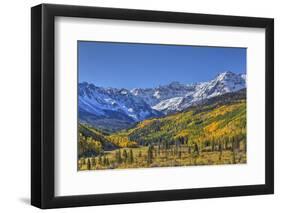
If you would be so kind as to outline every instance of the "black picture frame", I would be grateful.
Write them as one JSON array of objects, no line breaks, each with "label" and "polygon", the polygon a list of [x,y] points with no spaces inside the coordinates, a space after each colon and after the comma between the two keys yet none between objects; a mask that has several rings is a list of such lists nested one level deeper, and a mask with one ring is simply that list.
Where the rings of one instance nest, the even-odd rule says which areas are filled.
[{"label": "black picture frame", "polygon": [[[51,208],[69,207],[114,204],[164,201],[175,200],[237,196],[268,194],[274,193],[274,20],[270,18],[245,17],[172,12],[108,8],[96,7],[74,6],[46,4],[42,4],[31,8],[31,113],[31,204],[42,209]],[[173,23],[191,24],[264,28],[266,33],[265,64],[266,102],[265,173],[265,184],[259,185],[230,186],[209,188],[185,189],[121,193],[65,196],[57,197],[54,194],[55,184],[54,157],[55,108],[54,61],[55,57],[54,50],[54,21],[57,16],[70,17],[97,18],[106,19]]]}]

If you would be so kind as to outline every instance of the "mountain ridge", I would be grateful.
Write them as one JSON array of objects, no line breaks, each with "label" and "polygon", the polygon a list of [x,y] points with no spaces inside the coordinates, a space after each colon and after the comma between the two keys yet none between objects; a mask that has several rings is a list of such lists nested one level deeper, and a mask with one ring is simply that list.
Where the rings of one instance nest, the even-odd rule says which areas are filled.
[{"label": "mountain ridge", "polygon": [[[118,126],[116,130],[127,128],[130,124],[150,118],[158,117],[183,110],[196,103],[210,98],[237,91],[246,88],[246,74],[238,74],[228,71],[217,74],[215,78],[209,81],[189,84],[184,84],[174,81],[169,84],[160,86],[153,88],[135,88],[130,90],[126,89],[108,88],[99,87],[87,82],[79,83],[79,90],[78,94],[79,102],[79,121],[95,125],[102,128],[107,126],[110,127],[116,125]],[[112,130],[115,131],[114,127]]]}]

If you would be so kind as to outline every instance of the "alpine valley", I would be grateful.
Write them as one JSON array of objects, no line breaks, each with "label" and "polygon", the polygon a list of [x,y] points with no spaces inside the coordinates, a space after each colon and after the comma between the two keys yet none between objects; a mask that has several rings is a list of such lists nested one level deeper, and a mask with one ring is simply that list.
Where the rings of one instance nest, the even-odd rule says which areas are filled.
[{"label": "alpine valley", "polygon": [[87,82],[79,83],[78,88],[79,129],[78,152],[78,170],[152,167],[202,165],[246,163],[246,75],[227,71],[219,74],[209,81],[186,84],[175,82],[153,88],[135,88],[130,90],[123,88],[103,88]]}]

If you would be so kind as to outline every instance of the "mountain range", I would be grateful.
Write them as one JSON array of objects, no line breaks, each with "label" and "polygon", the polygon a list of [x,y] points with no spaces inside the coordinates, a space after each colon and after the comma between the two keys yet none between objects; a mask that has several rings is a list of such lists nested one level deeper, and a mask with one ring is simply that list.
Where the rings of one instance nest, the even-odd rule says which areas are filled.
[{"label": "mountain range", "polygon": [[86,123],[107,131],[115,131],[129,127],[137,122],[147,119],[156,117],[160,117],[187,109],[189,107],[200,103],[208,99],[228,93],[236,92],[242,89],[246,88],[246,74],[238,74],[228,71],[219,74],[213,79],[209,81],[190,84],[184,84],[177,82],[172,82],[167,85],[160,86],[153,88],[135,88],[131,90],[115,88],[103,88],[87,82],[79,83],[78,88],[78,95],[79,121],[82,123]]}]

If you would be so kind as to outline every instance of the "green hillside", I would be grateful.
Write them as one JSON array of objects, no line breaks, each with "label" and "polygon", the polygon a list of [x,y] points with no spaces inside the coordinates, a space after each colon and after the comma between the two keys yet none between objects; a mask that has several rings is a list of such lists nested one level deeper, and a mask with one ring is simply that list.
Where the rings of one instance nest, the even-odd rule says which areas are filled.
[{"label": "green hillside", "polygon": [[79,130],[78,151],[78,155],[79,157],[86,156],[91,156],[101,154],[103,151],[108,150],[113,150],[117,148],[119,148],[118,147],[106,138],[106,134],[102,132],[97,129],[81,124],[79,124]]}]

